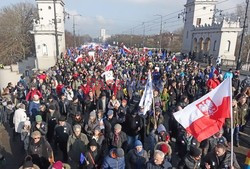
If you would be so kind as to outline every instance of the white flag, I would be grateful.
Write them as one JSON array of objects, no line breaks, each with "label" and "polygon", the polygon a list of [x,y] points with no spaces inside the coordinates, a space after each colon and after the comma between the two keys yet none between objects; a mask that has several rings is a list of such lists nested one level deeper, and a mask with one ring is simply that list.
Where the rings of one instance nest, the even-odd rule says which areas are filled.
[{"label": "white flag", "polygon": [[151,107],[153,100],[153,90],[152,83],[151,72],[149,72],[148,75],[148,79],[146,84],[145,89],[143,93],[143,95],[140,101],[139,106],[144,108],[144,110],[143,114],[145,115],[147,111],[148,111],[152,108]]}]

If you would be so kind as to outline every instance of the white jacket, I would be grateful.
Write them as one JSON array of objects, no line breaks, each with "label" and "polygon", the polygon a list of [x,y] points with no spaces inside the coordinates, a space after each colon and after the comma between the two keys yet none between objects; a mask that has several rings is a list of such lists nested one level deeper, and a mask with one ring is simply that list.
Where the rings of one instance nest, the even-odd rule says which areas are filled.
[{"label": "white jacket", "polygon": [[21,128],[22,130],[25,120],[26,122],[27,116],[27,115],[24,109],[19,108],[19,109],[16,110],[14,114],[13,121],[13,122],[15,126],[15,132],[20,133],[21,133]]}]

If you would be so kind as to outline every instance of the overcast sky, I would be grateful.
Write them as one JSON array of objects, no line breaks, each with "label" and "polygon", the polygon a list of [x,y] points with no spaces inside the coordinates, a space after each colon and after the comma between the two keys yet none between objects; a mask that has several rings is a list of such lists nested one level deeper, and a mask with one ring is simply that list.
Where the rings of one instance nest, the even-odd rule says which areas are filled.
[{"label": "overcast sky", "polygon": [[[77,24],[76,29],[76,33],[85,34],[89,34],[93,37],[99,36],[101,27],[107,29],[107,34],[131,33],[138,34],[143,34],[143,22],[144,22],[146,34],[158,33],[160,29],[160,17],[155,15],[163,15],[163,31],[172,31],[183,26],[183,22],[182,19],[178,19],[178,13],[181,13],[184,8],[184,4],[186,3],[186,0],[64,0],[65,4],[65,8],[68,13],[75,14],[79,14],[83,16],[77,17],[76,20]],[[245,2],[244,0],[218,0],[219,4],[216,8],[225,9],[227,10],[224,12],[230,12],[234,11],[237,4]],[[30,2],[35,4],[35,0],[0,0],[0,8],[7,5],[14,4],[20,2]],[[66,19],[66,29],[72,32],[72,19]]]}]

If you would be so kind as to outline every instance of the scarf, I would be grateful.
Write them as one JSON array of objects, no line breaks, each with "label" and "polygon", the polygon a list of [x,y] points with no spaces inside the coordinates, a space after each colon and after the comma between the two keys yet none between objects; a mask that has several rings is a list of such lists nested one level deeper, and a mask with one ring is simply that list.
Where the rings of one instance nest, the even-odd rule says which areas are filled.
[{"label": "scarf", "polygon": [[114,141],[115,145],[118,145],[119,138],[119,134],[120,133],[114,135]]}]

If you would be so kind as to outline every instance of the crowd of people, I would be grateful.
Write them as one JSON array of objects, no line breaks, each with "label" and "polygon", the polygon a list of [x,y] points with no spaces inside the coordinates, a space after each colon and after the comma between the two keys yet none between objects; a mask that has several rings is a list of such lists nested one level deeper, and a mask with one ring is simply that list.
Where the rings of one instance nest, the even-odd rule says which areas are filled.
[{"label": "crowd of people", "polygon": [[[28,77],[22,76],[17,84],[10,83],[1,93],[0,108],[0,123],[13,129],[11,136],[14,141],[21,140],[26,154],[23,164],[20,168],[25,169],[30,168],[39,169],[70,169],[165,169],[169,169],[173,167],[184,169],[221,169],[232,168],[241,169],[234,154],[233,166],[231,166],[230,139],[231,124],[230,119],[226,120],[222,130],[206,140],[199,142],[190,134],[174,119],[173,114],[215,88],[226,78],[232,78],[233,92],[234,146],[239,146],[240,131],[244,132],[244,128],[249,118],[250,92],[250,78],[240,81],[240,72],[230,70],[223,74],[219,67],[211,65],[204,68],[194,61],[187,57],[178,59],[171,52],[163,51],[154,51],[150,53],[143,51],[135,51],[125,54],[114,48],[103,50],[96,49],[95,56],[88,55],[89,49],[85,48],[72,49],[67,51],[57,62],[55,66],[45,71],[39,71]],[[144,113],[144,107],[139,105],[148,77],[148,72],[152,73],[153,91],[154,101],[151,110]],[[113,61],[111,71],[115,80],[107,82],[105,78],[105,69],[109,61]]]}]

